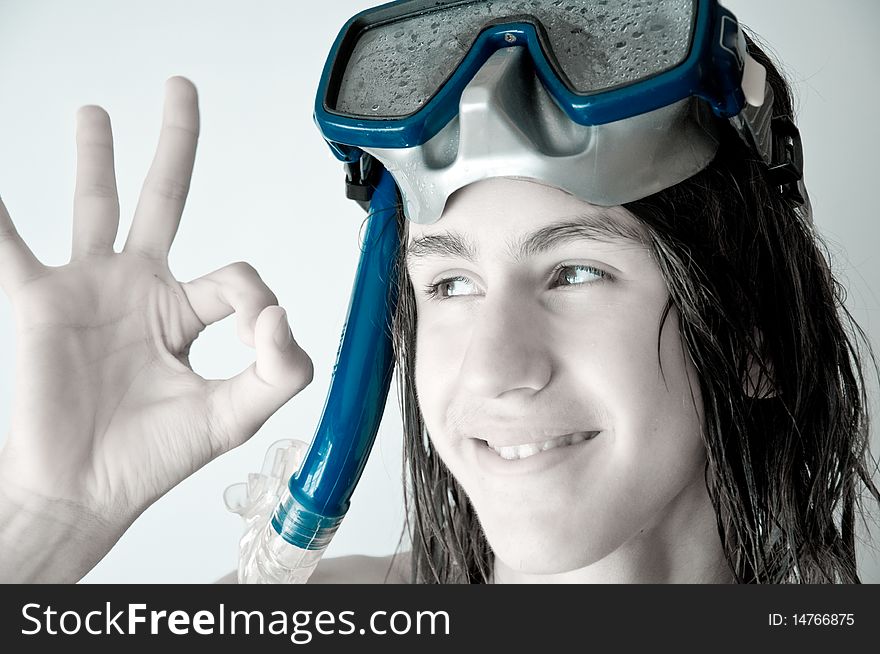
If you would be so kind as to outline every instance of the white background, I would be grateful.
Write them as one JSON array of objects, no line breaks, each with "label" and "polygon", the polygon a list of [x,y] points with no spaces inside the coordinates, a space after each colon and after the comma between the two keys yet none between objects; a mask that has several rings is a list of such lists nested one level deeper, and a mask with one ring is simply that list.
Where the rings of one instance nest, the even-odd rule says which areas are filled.
[{"label": "white background", "polygon": [[[190,197],[170,259],[173,273],[185,281],[237,260],[251,261],[287,308],[297,339],[314,359],[314,383],[280,410],[250,442],[206,466],[149,508],[85,580],[92,582],[208,582],[234,568],[241,521],[222,507],[222,489],[260,468],[267,446],[281,438],[310,439],[322,409],[357,258],[357,234],[364,213],[343,197],[343,169],[331,156],[312,122],[314,94],[325,57],[338,29],[351,14],[375,3],[370,0],[222,2],[218,1],[0,0],[0,191],[23,237],[44,262],[60,266],[69,256],[71,202],[74,178],[74,114],[80,104],[101,104],[111,113],[115,138],[123,239],[158,136],[164,79],[176,73],[190,77],[199,88],[203,127]],[[729,0],[725,4],[768,42],[782,60],[799,96],[799,123],[804,139],[807,180],[818,224],[832,250],[835,269],[849,287],[848,307],[880,348],[880,228],[876,208],[880,128],[876,117],[879,47],[875,33],[880,7],[875,1]],[[379,438],[348,515],[330,547],[328,556],[356,553],[382,556],[394,551],[403,523],[399,416],[396,397],[391,397]],[[230,376],[248,365],[253,353],[238,342],[230,320],[205,332],[193,349],[194,370],[208,377]],[[0,444],[9,426],[13,383],[14,331],[9,304],[0,300]],[[863,580],[880,583],[880,557],[861,550]]]}]

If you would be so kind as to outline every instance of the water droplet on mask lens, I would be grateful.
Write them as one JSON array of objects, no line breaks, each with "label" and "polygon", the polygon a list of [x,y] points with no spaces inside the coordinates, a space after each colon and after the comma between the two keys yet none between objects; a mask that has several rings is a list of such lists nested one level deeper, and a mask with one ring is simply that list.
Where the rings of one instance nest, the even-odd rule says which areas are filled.
[{"label": "water droplet on mask lens", "polygon": [[640,31],[636,31],[632,33],[632,38],[637,39],[639,39],[643,37],[644,33]]},{"label": "water droplet on mask lens", "polygon": [[615,47],[620,48],[622,48],[626,46],[626,42],[624,41],[619,41],[615,43]]},{"label": "water droplet on mask lens", "polygon": [[379,104],[375,104],[371,106],[372,111],[378,111],[379,109]]}]

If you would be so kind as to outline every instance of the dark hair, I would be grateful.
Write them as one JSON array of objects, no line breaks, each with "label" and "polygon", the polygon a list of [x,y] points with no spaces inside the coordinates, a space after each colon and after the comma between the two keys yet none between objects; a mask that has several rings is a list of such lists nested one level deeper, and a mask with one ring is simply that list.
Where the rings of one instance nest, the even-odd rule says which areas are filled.
[{"label": "dark hair", "polygon": [[[673,187],[624,206],[646,226],[646,243],[666,281],[669,297],[660,328],[671,310],[678,312],[682,342],[698,372],[705,419],[703,438],[707,453],[705,481],[717,518],[718,533],[731,571],[738,583],[856,583],[855,516],[865,515],[861,497],[865,488],[880,502],[869,464],[878,467],[868,451],[868,416],[863,364],[870,361],[878,372],[869,343],[844,306],[844,289],[831,273],[819,239],[805,211],[794,208],[767,179],[765,169],[730,130],[722,134],[718,155],[704,171]],[[414,380],[416,311],[413,290],[404,266],[405,246],[401,248],[399,302],[394,329],[404,434],[405,496],[412,549],[412,581],[416,583],[476,583],[489,581],[494,557],[469,499],[430,443],[418,405]],[[793,116],[789,86],[767,55],[748,38],[749,51],[767,70],[777,116]],[[406,244],[406,221],[400,216],[399,224]]]}]

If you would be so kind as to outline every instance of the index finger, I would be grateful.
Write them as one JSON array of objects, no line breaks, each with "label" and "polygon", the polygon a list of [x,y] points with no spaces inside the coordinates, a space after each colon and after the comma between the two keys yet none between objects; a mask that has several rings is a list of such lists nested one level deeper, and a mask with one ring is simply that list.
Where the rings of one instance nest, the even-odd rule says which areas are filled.
[{"label": "index finger", "polygon": [[151,257],[166,258],[176,233],[188,193],[194,162],[199,130],[199,117],[197,93],[193,84],[184,77],[172,77],[167,81],[162,126],[155,156],[144,183],[132,224],[124,249],[137,251]]},{"label": "index finger", "polygon": [[1,198],[0,201],[0,286],[9,293],[16,287],[23,282],[38,275],[43,269],[42,265],[33,254],[18,233]]}]

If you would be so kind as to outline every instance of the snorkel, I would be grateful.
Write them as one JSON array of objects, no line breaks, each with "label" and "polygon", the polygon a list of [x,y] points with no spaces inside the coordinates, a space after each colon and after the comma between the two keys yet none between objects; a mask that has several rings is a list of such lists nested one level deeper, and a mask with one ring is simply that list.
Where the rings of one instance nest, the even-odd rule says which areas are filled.
[{"label": "snorkel", "polygon": [[350,499],[361,476],[380,424],[388,393],[393,369],[391,326],[397,299],[396,260],[399,244],[396,216],[398,201],[396,187],[390,175],[382,170],[374,187],[369,187],[370,207],[345,325],[342,334],[329,390],[321,418],[310,447],[298,471],[293,474],[252,557],[243,568],[242,582],[304,583],[320,560],[348,509]]},{"label": "snorkel", "polygon": [[300,469],[289,481],[287,497],[280,503],[272,518],[272,528],[291,545],[307,550],[325,549],[349,507],[350,498],[361,475],[381,421],[393,370],[391,323],[396,305],[397,287],[394,265],[399,246],[396,218],[397,194],[395,185],[389,174],[384,172],[373,193],[350,303],[329,391],[321,419],[310,448]]},{"label": "snorkel", "polygon": [[[298,471],[293,474],[252,559],[243,568],[242,581],[302,582],[308,578],[342,521],[373,444],[385,404],[393,367],[391,324],[396,306],[397,211],[413,222],[429,224],[439,219],[449,195],[468,184],[488,177],[523,176],[556,186],[587,202],[607,207],[640,199],[691,177],[709,164],[717,149],[716,130],[733,128],[779,182],[780,190],[803,202],[797,128],[773,123],[772,93],[765,83],[764,69],[747,54],[745,39],[734,16],[713,0],[667,0],[651,3],[651,12],[622,1],[615,8],[585,0],[557,2],[403,0],[362,12],[346,22],[333,46],[322,75],[315,106],[315,120],[335,156],[345,164],[348,196],[369,209],[366,233],[328,397],[316,435]],[[587,54],[599,55],[621,49],[620,22],[607,18],[616,11],[633,24],[647,50],[636,69],[615,60],[604,68],[583,66]],[[402,76],[418,55],[425,70],[414,76]],[[565,48],[583,51],[584,57],[562,57]],[[583,26],[586,36],[570,28],[574,19]]]}]

